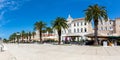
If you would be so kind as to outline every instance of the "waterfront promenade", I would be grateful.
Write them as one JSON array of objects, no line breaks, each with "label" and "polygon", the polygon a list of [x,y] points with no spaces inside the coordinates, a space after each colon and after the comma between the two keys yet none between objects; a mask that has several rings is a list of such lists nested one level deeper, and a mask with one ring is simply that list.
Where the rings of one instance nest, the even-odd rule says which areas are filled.
[{"label": "waterfront promenade", "polygon": [[99,47],[93,46],[87,46],[71,45],[58,45],[42,44],[44,45],[38,44],[18,44],[20,45],[16,44],[5,44],[5,45],[8,49],[7,51],[1,52],[0,53],[0,60],[120,60],[120,47],[107,47],[97,46]]}]

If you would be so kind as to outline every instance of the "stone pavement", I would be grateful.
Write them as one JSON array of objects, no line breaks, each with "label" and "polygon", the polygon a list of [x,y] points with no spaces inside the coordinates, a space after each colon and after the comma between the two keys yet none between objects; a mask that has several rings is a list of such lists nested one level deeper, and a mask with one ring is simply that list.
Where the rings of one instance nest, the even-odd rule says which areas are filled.
[{"label": "stone pavement", "polygon": [[5,60],[11,60],[9,59],[16,60],[120,60],[120,47],[107,47],[97,46],[99,47],[91,46],[86,46],[70,45],[51,45],[47,44],[43,45],[37,44],[19,44],[21,45],[13,44],[4,44],[8,47],[8,51],[2,52],[0,52],[0,60],[1,60],[2,55],[3,56],[7,57],[3,60],[7,59]]},{"label": "stone pavement", "polygon": [[10,52],[6,51],[2,52],[0,52],[0,60],[16,60],[16,59]]}]

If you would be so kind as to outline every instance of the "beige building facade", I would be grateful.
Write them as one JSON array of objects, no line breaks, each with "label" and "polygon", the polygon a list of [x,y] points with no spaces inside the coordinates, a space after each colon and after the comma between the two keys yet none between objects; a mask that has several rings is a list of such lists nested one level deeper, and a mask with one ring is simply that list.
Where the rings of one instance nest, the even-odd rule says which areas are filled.
[{"label": "beige building facade", "polygon": [[84,36],[91,33],[93,33],[92,24],[87,22],[86,22],[84,18],[78,18],[74,19],[69,15],[67,19],[67,23],[69,27],[67,28],[69,29],[64,29],[66,30],[62,29],[62,38],[61,36],[62,40],[67,40],[65,39],[70,40],[79,40],[79,41],[83,39],[87,39],[88,38]]},{"label": "beige building facade", "polygon": [[[44,41],[45,40],[49,40],[53,39],[54,40],[58,40],[58,36],[56,31],[54,30],[53,29],[53,33],[51,33],[45,32],[47,33],[42,33],[42,40]],[[36,30],[36,34],[34,40],[35,40],[39,41],[40,39],[38,30]]]},{"label": "beige building facade", "polygon": [[[68,29],[62,29],[61,40],[74,40],[79,41],[83,39],[86,40],[84,39],[89,39],[89,38],[85,36],[89,34],[94,34],[94,28],[92,27],[92,23],[90,23],[86,22],[84,18],[77,18],[73,19],[69,14],[67,20],[66,18],[67,21],[68,27],[69,25]],[[115,20],[110,20],[110,19],[107,21],[102,20],[102,21],[103,22],[99,21],[98,26],[98,34],[100,34],[102,36],[120,36],[120,18],[116,18]],[[58,40],[58,35],[56,31],[57,30],[53,30],[53,34],[52,32],[50,36],[48,33],[44,33],[42,34],[43,36],[42,40],[43,38],[43,40],[47,39],[51,39]],[[39,33],[37,30],[36,33],[34,40],[39,40]]]},{"label": "beige building facade", "polygon": [[98,27],[98,33],[104,36],[120,36],[120,18],[116,18],[115,20],[110,20],[106,21],[102,20],[102,22],[99,22]]},{"label": "beige building facade", "polygon": [[115,29],[115,34],[116,36],[120,36],[120,18],[116,18],[115,21],[115,28],[114,31]]},{"label": "beige building facade", "polygon": [[[89,38],[85,36],[87,35],[94,34],[94,29],[92,25],[92,23],[90,23],[86,22],[84,18],[76,18],[74,19],[69,15],[67,19],[68,22],[67,23],[69,27],[67,27],[69,28],[64,30],[63,28],[62,33],[62,38],[61,36],[62,40],[70,40],[72,36],[73,38],[74,36],[75,41],[76,40],[88,39],[89,41]],[[120,18],[116,18],[115,20],[110,20],[110,19],[107,21],[103,20],[98,22],[98,35],[103,36],[120,36]]]},{"label": "beige building facade", "polygon": [[114,32],[115,34],[114,29],[114,21],[112,20],[104,21],[103,19],[101,23],[101,21],[99,21],[98,26],[98,33],[104,36],[109,36],[113,35]]}]

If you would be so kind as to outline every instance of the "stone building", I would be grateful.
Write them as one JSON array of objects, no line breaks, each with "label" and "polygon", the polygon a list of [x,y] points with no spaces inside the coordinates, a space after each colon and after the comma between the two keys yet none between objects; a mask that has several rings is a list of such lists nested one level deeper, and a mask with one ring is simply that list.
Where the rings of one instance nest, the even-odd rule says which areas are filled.
[{"label": "stone building", "polygon": [[85,35],[92,33],[93,33],[92,24],[87,22],[86,22],[84,18],[76,18],[74,19],[69,15],[67,19],[67,23],[69,27],[67,27],[69,28],[64,30],[63,28],[62,33],[62,40],[67,40],[65,39],[70,40],[77,40],[86,39]]}]

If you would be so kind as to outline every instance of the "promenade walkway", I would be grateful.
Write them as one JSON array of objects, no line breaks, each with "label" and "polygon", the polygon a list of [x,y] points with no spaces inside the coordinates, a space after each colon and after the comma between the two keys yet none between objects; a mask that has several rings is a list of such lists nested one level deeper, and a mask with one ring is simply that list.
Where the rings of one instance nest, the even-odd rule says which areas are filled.
[{"label": "promenade walkway", "polygon": [[34,44],[18,44],[20,45],[14,44],[4,44],[8,47],[8,51],[2,52],[0,52],[0,59],[1,60],[1,59],[1,57],[5,57],[3,56],[7,57],[3,59],[2,60],[12,59],[10,60],[120,60],[120,47],[104,47],[100,46],[102,47],[98,46],[99,47],[91,46],[85,46],[69,45],[52,45],[44,44],[46,45]]}]

